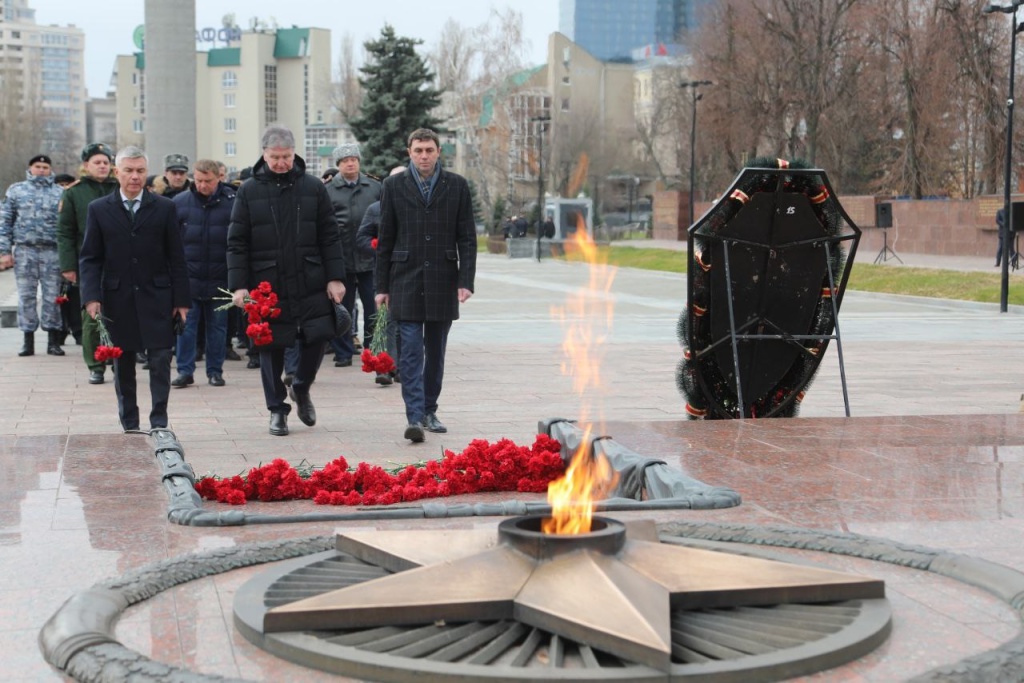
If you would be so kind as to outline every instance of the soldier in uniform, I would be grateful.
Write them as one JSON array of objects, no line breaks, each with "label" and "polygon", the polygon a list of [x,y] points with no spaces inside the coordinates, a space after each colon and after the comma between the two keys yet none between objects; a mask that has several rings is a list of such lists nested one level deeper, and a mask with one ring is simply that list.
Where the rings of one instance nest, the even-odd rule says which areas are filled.
[{"label": "soldier in uniform", "polygon": [[[12,185],[8,190],[0,212],[0,269],[14,266],[19,298],[18,305],[18,324],[24,335],[24,344],[18,356],[34,356],[34,332],[41,326],[48,334],[47,354],[63,356],[59,338],[63,325],[57,300],[60,284],[57,251],[57,214],[62,188],[53,182],[50,157],[40,153],[29,160],[26,180]],[[41,319],[36,305],[40,287],[42,291]]]},{"label": "soldier in uniform", "polygon": [[163,176],[154,178],[153,187],[154,192],[170,199],[183,192],[190,190],[192,186],[187,174],[189,169],[189,158],[183,154],[169,154],[165,156],[164,163],[165,170]]},{"label": "soldier in uniform", "polygon": [[[118,182],[111,175],[111,164],[113,160],[113,150],[105,143],[91,143],[84,148],[81,155],[83,174],[77,182],[65,190],[61,199],[57,230],[57,240],[61,275],[72,284],[68,293],[71,307],[81,315],[81,305],[78,283],[79,258],[86,227],[88,205],[92,201],[109,194],[119,187]],[[95,360],[94,355],[99,342],[99,335],[96,323],[90,316],[82,316],[82,350],[84,359],[90,373],[89,384],[100,384],[104,382],[104,364]]]}]

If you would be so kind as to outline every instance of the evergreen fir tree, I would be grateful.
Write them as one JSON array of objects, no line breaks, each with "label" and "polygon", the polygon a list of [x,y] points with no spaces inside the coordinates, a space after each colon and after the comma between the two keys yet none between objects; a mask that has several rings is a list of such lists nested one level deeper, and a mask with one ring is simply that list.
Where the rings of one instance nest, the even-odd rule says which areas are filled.
[{"label": "evergreen fir tree", "polygon": [[396,36],[393,26],[385,24],[379,39],[366,42],[367,63],[359,69],[363,76],[359,79],[365,94],[358,116],[349,122],[352,132],[361,143],[362,164],[366,172],[384,178],[394,166],[408,165],[407,138],[415,129],[425,127],[437,131],[440,121],[430,114],[440,102],[441,92],[432,86],[434,75],[414,49],[422,40]]}]

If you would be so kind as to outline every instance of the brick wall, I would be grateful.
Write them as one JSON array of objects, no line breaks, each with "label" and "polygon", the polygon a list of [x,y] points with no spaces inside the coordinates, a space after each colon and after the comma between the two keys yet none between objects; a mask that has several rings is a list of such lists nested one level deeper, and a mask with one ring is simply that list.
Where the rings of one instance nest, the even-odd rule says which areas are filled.
[{"label": "brick wall", "polygon": [[[866,196],[839,196],[840,202],[852,221],[862,230],[861,253],[878,252],[882,247],[882,230],[875,228],[875,203],[880,202],[892,203],[893,228],[888,229],[888,244],[899,252],[946,255],[987,256],[994,254],[998,243],[995,221],[995,211],[1003,206],[1002,196],[989,195],[967,200],[896,200]],[[688,212],[685,205],[688,197],[684,192],[657,192],[654,196],[654,239],[686,239]],[[697,219],[712,206],[712,202],[695,202],[695,215]],[[674,225],[671,220],[674,208],[678,217]],[[1014,201],[1024,201],[1023,196],[1014,197]]]}]

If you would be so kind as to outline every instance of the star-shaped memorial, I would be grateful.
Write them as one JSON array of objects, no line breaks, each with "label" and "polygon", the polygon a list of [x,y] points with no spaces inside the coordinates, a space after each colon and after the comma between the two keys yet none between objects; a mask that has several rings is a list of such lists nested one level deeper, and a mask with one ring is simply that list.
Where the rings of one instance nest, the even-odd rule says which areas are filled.
[{"label": "star-shaped memorial", "polygon": [[543,534],[540,530],[541,516],[507,519],[494,530],[450,531],[353,531],[338,535],[337,549],[397,573],[267,610],[264,619],[264,632],[346,629],[382,626],[513,619],[668,672],[672,656],[670,613],[672,609],[828,602],[885,597],[883,581],[853,574],[725,553],[659,543],[653,521],[627,524],[608,518],[595,518],[591,533],[572,536]]}]

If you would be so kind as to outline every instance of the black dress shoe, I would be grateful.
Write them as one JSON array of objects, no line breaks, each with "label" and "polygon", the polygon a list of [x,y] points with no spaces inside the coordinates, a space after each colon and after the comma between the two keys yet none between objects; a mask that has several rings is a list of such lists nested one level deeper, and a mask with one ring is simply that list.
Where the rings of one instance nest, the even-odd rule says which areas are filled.
[{"label": "black dress shoe", "polygon": [[213,386],[219,387],[223,387],[226,383],[221,374],[214,373],[208,378],[208,383]]},{"label": "black dress shoe", "polygon": [[424,428],[433,433],[447,433],[447,428],[438,419],[434,413],[427,413],[422,422]]},{"label": "black dress shoe", "polygon": [[351,367],[353,363],[351,358],[346,359],[337,359],[333,362],[335,367]]},{"label": "black dress shoe", "polygon": [[136,352],[136,362],[140,364],[148,364],[148,359],[147,354],[144,352]]},{"label": "black dress shoe", "polygon": [[289,430],[287,424],[287,415],[283,413],[270,413],[269,434],[277,436],[284,436],[289,434]]},{"label": "black dress shoe", "polygon": [[226,351],[225,358],[227,360],[236,361],[240,361],[241,357],[232,347],[228,347]]},{"label": "black dress shoe", "polygon": [[425,439],[425,434],[423,428],[420,424],[408,424],[404,433],[404,438],[409,440],[414,443],[422,443]]},{"label": "black dress shoe", "polygon": [[393,384],[393,379],[389,373],[377,373],[375,380],[375,383],[382,386],[387,386]]},{"label": "black dress shoe", "polygon": [[246,366],[248,370],[249,369],[256,369],[260,368],[260,361],[257,355],[250,356]]},{"label": "black dress shoe", "polygon": [[296,392],[293,387],[289,386],[288,391],[289,396],[295,403],[297,407],[297,413],[301,422],[308,426],[314,426],[316,422],[316,415],[315,410],[308,392],[302,393]]},{"label": "black dress shoe", "polygon": [[194,384],[194,376],[192,375],[179,374],[177,377],[170,382],[171,386],[178,388],[182,388]]},{"label": "black dress shoe", "polygon": [[104,370],[92,370],[90,374],[88,381],[89,385],[90,384],[96,385],[105,383]]}]

